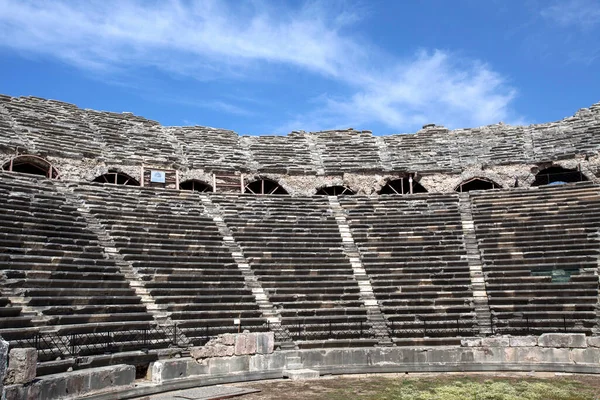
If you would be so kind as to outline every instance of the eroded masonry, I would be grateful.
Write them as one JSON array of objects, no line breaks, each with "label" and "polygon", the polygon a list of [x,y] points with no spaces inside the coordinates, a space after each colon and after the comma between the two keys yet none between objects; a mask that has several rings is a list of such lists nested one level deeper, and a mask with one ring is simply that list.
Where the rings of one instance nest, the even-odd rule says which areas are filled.
[{"label": "eroded masonry", "polygon": [[[63,179],[140,185],[152,183],[156,186],[204,191],[302,195],[379,194],[467,191],[474,189],[525,187],[553,182],[598,181],[600,134],[600,103],[579,111],[573,116],[557,122],[527,126],[492,125],[479,128],[451,130],[429,124],[416,133],[375,137],[368,131],[293,132],[285,136],[239,136],[233,131],[203,127],[164,127],[156,122],[126,113],[121,114],[80,109],[68,103],[31,97],[14,98],[0,95],[0,162],[4,170],[38,172]],[[149,175],[153,171],[165,171],[164,181],[153,183]]]}]

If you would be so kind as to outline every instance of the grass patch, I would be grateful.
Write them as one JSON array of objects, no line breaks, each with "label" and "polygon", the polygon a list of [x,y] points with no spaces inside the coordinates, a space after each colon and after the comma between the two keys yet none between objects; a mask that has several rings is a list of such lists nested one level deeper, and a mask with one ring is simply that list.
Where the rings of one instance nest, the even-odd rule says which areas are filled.
[{"label": "grass patch", "polygon": [[479,379],[475,377],[448,378],[444,377],[428,379],[404,379],[372,378],[343,389],[335,389],[325,394],[322,398],[329,400],[351,400],[355,399],[372,400],[595,400],[599,399],[597,391],[588,387],[580,382],[566,379],[535,379],[487,378]]}]

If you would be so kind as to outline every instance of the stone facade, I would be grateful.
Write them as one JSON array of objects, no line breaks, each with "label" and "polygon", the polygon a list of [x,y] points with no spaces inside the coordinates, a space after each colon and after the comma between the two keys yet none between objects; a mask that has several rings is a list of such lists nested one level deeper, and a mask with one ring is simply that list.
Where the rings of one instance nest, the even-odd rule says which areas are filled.
[{"label": "stone facade", "polygon": [[[180,181],[197,178],[211,185],[213,174],[243,174],[246,182],[264,178],[274,179],[292,195],[312,195],[322,186],[343,185],[360,194],[375,194],[390,180],[410,174],[430,192],[451,192],[463,181],[476,177],[488,178],[504,188],[512,187],[517,178],[521,186],[530,185],[538,171],[554,164],[567,168],[579,168],[588,179],[598,183],[600,136],[600,103],[579,111],[573,116],[556,122],[527,126],[492,125],[478,128],[449,130],[439,126],[430,126],[413,134],[399,134],[375,138],[370,131],[354,131],[293,132],[285,136],[263,136],[241,137],[232,131],[206,127],[164,127],[156,122],[126,113],[121,114],[80,109],[71,104],[32,97],[14,98],[0,95],[0,164],[4,163],[16,154],[33,154],[47,158],[59,171],[61,179],[89,181],[111,170],[123,172],[139,180],[141,166],[179,170]],[[233,191],[237,189],[220,189],[216,190]]]}]

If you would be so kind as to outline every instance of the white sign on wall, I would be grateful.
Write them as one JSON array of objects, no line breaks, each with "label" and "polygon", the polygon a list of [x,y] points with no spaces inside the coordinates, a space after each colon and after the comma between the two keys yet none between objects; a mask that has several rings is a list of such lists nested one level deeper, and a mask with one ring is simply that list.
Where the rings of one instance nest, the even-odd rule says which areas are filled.
[{"label": "white sign on wall", "polygon": [[165,183],[165,172],[163,171],[151,171],[151,182],[161,183]]}]

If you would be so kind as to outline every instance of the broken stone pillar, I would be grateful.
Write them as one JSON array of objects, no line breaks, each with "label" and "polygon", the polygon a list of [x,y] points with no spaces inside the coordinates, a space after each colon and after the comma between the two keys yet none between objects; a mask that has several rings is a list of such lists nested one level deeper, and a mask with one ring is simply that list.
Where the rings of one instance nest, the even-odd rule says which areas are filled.
[{"label": "broken stone pillar", "polygon": [[14,384],[25,384],[34,380],[36,376],[37,358],[37,351],[33,348],[18,348],[10,350],[8,360],[8,367],[4,381],[5,385]]}]

